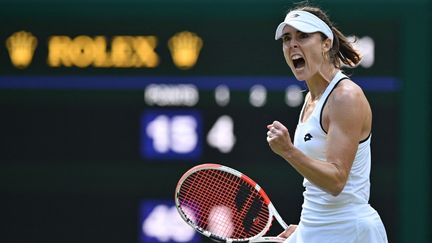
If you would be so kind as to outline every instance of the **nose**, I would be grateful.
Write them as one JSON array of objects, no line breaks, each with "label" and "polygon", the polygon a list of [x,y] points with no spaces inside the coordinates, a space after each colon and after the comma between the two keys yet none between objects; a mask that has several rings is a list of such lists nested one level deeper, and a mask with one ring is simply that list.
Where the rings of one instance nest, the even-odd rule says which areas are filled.
[{"label": "nose", "polygon": [[298,47],[298,43],[296,39],[294,38],[292,38],[289,43],[289,46],[293,48],[297,48]]}]

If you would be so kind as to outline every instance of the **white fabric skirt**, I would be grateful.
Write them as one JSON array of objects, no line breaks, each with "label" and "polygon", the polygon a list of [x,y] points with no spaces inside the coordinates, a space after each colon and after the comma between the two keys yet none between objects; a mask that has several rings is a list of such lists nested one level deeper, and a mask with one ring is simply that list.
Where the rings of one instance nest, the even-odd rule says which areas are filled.
[{"label": "white fabric skirt", "polygon": [[[305,205],[303,205],[302,217],[298,226],[293,234],[283,242],[286,243],[388,243],[385,228],[379,215],[369,204],[353,205],[346,205],[342,208],[333,208],[324,212],[321,210],[312,211],[307,209],[305,213]],[[311,208],[308,204],[306,208]]]}]

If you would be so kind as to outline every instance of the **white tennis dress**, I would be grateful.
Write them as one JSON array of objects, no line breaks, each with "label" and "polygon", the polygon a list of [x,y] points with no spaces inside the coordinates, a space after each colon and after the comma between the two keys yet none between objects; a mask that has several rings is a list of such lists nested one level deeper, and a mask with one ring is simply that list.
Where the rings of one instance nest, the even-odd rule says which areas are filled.
[{"label": "white tennis dress", "polygon": [[[347,182],[342,192],[336,197],[322,190],[305,178],[303,184],[305,190],[303,194],[304,198],[300,221],[296,231],[284,242],[289,243],[379,243],[388,242],[384,226],[377,212],[368,204],[370,189],[370,180],[371,154],[370,145],[371,135],[368,138],[360,142],[358,148]],[[319,160],[326,161],[326,139],[327,135],[322,127],[321,120],[321,114],[328,97],[340,80],[348,78],[342,72],[338,72],[328,86],[324,92],[309,118],[304,122],[300,121],[304,110],[304,105],[301,112],[294,139],[294,145],[308,156]]]}]

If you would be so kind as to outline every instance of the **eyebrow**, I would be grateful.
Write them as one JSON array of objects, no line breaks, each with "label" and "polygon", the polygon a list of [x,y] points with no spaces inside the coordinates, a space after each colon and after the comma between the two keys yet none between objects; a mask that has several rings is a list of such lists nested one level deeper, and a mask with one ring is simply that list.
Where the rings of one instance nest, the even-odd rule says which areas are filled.
[{"label": "eyebrow", "polygon": [[[282,38],[286,36],[290,35],[292,34],[288,32],[283,34],[282,34],[281,38]],[[298,30],[297,30],[296,29],[296,34],[301,33],[306,33]]]}]

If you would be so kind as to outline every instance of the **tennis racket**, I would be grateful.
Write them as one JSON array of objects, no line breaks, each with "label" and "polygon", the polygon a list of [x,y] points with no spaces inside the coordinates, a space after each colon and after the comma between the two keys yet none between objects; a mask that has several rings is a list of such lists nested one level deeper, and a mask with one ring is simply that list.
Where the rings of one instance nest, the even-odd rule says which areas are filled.
[{"label": "tennis racket", "polygon": [[281,242],[286,239],[279,237],[265,237],[264,235],[270,228],[274,217],[285,230],[288,227],[274,207],[265,192],[260,186],[247,176],[231,168],[217,164],[201,164],[190,169],[181,177],[177,185],[175,193],[175,202],[178,211],[183,220],[204,236],[206,236],[215,241],[222,242]]}]

